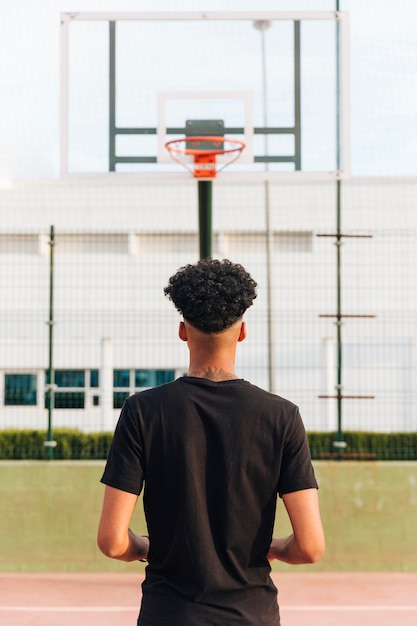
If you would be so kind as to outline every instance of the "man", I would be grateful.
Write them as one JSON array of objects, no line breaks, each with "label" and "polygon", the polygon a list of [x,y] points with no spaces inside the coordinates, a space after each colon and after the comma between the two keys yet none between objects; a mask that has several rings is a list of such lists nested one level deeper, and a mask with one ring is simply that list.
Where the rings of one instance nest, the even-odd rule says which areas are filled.
[{"label": "man", "polygon": [[[104,555],[124,561],[148,560],[138,626],[280,626],[277,591],[271,580],[269,561],[275,559],[294,564],[315,562],[323,555],[324,541],[315,480],[306,435],[297,407],[290,402],[263,390],[238,377],[235,372],[236,346],[246,338],[246,324],[241,318],[256,297],[256,283],[241,265],[225,261],[206,259],[180,269],[170,280],[165,292],[183,317],[179,325],[179,337],[188,344],[190,358],[188,376],[132,396],[126,400],[115,433],[102,480],[106,485],[103,507],[98,534],[98,544]],[[286,538],[272,538],[277,495],[282,496],[294,532]],[[143,484],[145,512],[150,539],[136,535],[128,526]]]}]

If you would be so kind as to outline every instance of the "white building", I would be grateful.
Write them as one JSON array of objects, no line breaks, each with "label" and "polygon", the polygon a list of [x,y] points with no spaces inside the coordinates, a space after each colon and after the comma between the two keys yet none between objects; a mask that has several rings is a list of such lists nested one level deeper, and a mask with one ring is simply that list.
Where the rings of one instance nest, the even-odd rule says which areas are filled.
[{"label": "white building", "polygon": [[[50,227],[54,226],[53,283],[53,361],[56,385],[53,425],[93,431],[113,429],[123,399],[133,391],[183,375],[188,366],[187,347],[177,339],[178,314],[163,295],[163,286],[178,267],[198,259],[197,184],[190,176],[125,175],[103,178],[86,177],[65,181],[19,182],[0,193],[0,428],[47,428],[46,390],[49,361],[50,270]],[[213,256],[243,263],[260,285],[258,299],[247,314],[249,338],[238,350],[238,372],[244,377],[298,403],[308,430],[336,430],[337,423],[336,389],[338,365],[337,332],[336,181],[276,178],[267,183],[259,178],[223,174],[213,184]],[[344,430],[417,431],[417,252],[417,179],[353,179],[342,182],[340,301],[343,315],[341,365]],[[266,226],[269,197],[269,233]]]}]

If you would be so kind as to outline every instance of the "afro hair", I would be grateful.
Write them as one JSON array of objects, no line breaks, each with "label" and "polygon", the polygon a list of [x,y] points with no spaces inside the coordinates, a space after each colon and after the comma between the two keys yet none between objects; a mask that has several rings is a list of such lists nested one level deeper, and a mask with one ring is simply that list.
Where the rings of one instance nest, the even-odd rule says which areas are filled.
[{"label": "afro hair", "polygon": [[176,308],[186,321],[199,330],[206,333],[216,333],[227,329],[240,319],[256,297],[256,283],[242,265],[233,263],[229,260],[202,259],[194,265],[189,264],[181,268],[170,278],[167,286],[164,290],[165,295],[171,300]]}]

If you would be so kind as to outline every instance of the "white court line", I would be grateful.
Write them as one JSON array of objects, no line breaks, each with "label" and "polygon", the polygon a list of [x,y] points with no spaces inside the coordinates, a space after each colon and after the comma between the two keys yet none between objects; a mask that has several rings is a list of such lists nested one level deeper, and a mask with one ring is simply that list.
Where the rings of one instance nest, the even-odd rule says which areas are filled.
[{"label": "white court line", "polygon": [[417,605],[306,605],[304,606],[280,606],[280,610],[285,611],[329,611],[327,612],[336,611],[352,612],[389,611],[417,611]]},{"label": "white court line", "polygon": [[[284,611],[319,612],[334,612],[332,611],[355,612],[398,611],[408,611],[412,612],[417,611],[417,605],[305,605],[299,606],[289,605],[280,606],[280,610]],[[87,613],[98,612],[125,612],[138,611],[139,606],[27,606],[12,605],[8,606],[0,606],[0,612],[47,612],[68,613],[83,612]]]},{"label": "white court line", "polygon": [[129,612],[133,611],[138,612],[140,606],[60,606],[20,606],[0,606],[0,612],[45,612],[55,613],[53,612],[66,613],[83,612],[88,613],[93,612]]}]

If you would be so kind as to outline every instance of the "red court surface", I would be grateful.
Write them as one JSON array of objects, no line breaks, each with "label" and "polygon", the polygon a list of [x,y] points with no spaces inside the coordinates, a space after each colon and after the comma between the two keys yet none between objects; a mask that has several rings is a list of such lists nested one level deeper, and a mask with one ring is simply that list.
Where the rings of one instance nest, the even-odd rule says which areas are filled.
[{"label": "red court surface", "polygon": [[[274,581],[279,589],[282,626],[391,626],[397,624],[404,626],[417,626],[417,573],[274,573]],[[0,574],[0,625],[8,626],[135,626],[140,600],[142,575],[120,573],[80,574]]]}]

